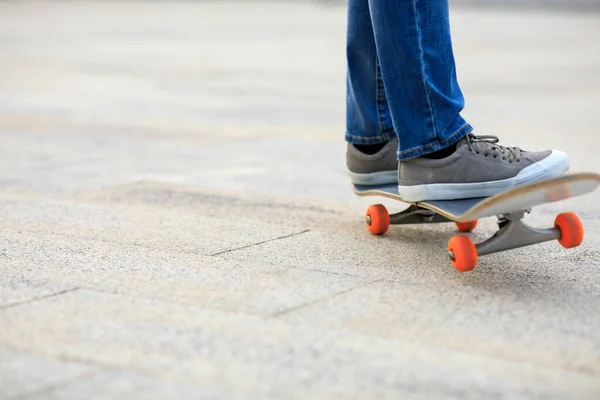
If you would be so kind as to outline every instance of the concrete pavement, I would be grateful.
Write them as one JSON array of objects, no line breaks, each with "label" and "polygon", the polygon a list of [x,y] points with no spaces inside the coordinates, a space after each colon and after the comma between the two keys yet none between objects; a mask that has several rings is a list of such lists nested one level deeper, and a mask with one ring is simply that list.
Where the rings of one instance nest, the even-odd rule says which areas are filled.
[{"label": "concrete pavement", "polygon": [[[555,214],[568,209],[580,213],[587,231],[583,246],[569,251],[552,242],[483,258],[475,272],[456,274],[444,257],[445,242],[455,233],[451,225],[394,227],[384,237],[372,238],[362,223],[367,200],[353,197],[344,168],[344,6],[305,2],[43,2],[0,2],[0,399],[325,398],[495,398],[598,398],[600,391],[600,211],[597,194],[537,208],[528,220],[541,226],[552,223]],[[600,81],[600,15],[473,10],[462,8],[453,11],[452,24],[460,82],[468,102],[464,116],[482,133],[502,135],[503,142],[529,148],[559,148],[571,154],[573,171],[599,171]],[[494,219],[482,220],[473,238],[480,241],[494,232]]]}]

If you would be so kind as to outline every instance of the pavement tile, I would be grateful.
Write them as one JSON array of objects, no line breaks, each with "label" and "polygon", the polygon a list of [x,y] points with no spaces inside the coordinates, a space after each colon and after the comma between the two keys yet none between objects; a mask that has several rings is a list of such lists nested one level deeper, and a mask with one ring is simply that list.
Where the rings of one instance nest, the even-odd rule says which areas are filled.
[{"label": "pavement tile", "polygon": [[413,285],[396,282],[377,282],[278,316],[284,321],[300,325],[308,325],[393,339],[404,340],[463,351],[528,364],[600,375],[600,364],[597,355],[600,351],[600,320],[596,316],[600,301],[597,291],[578,290],[547,279],[534,285],[500,280],[485,280],[480,278],[466,280],[460,284],[451,281],[444,285]]},{"label": "pavement tile", "polygon": [[21,199],[0,201],[0,217],[3,221],[2,228],[33,233],[54,233],[69,237],[87,238],[117,244],[125,244],[199,254],[211,254],[246,246],[280,237],[299,233],[298,229],[257,222],[249,225],[237,220],[206,217],[189,214],[174,213],[167,209],[136,207],[138,208],[95,205]]},{"label": "pavement tile", "polygon": [[0,320],[7,329],[3,330],[1,340],[16,348],[25,347],[45,356],[67,357],[96,364],[105,368],[115,368],[161,375],[162,379],[212,386],[217,389],[235,383],[235,390],[250,398],[254,396],[300,398],[316,396],[327,398],[396,398],[407,393],[434,398],[516,397],[554,395],[574,395],[579,398],[593,398],[599,389],[597,376],[484,357],[450,349],[425,346],[412,342],[384,340],[377,337],[283,323],[258,317],[185,307],[136,298],[80,290],[50,299],[0,311]]},{"label": "pavement tile", "polygon": [[4,278],[0,285],[2,289],[2,304],[10,306],[16,302],[31,300],[69,288],[89,288],[102,291],[120,293],[236,312],[268,315],[274,314],[328,297],[370,283],[366,278],[293,268],[283,264],[278,266],[266,265],[250,260],[243,262],[229,261],[218,258],[158,249],[117,245],[88,239],[57,237],[50,234],[32,236],[27,233],[8,232],[9,236],[0,238],[0,246],[8,261],[4,266]]}]

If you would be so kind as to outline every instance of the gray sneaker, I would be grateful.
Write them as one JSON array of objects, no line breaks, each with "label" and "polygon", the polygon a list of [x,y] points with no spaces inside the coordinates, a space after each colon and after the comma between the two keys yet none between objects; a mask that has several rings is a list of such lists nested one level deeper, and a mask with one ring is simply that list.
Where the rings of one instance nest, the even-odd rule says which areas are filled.
[{"label": "gray sneaker", "polygon": [[352,183],[363,185],[382,185],[398,182],[398,166],[397,155],[398,140],[396,137],[391,140],[378,152],[371,155],[363,153],[350,143],[347,147],[346,160],[347,167]]},{"label": "gray sneaker", "polygon": [[398,184],[399,193],[405,201],[442,200],[490,196],[515,186],[562,175],[568,171],[570,164],[566,154],[556,150],[550,150],[538,152],[528,152],[515,147],[505,147],[498,144],[499,139],[495,136],[477,136],[470,134],[458,141],[456,151],[448,157],[440,159],[429,159],[421,157],[400,162],[398,168],[399,179]]}]

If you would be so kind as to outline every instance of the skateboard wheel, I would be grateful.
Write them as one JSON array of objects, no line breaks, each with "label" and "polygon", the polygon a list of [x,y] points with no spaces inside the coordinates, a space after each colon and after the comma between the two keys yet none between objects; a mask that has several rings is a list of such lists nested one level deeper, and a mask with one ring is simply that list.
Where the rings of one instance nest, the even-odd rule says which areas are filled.
[{"label": "skateboard wheel", "polygon": [[475,221],[460,222],[456,222],[456,225],[459,231],[462,232],[467,233],[473,231],[477,225],[478,221],[479,220],[473,220]]},{"label": "skateboard wheel", "polygon": [[388,229],[390,225],[390,217],[386,207],[380,204],[376,205],[371,205],[368,209],[366,214],[366,218],[367,226],[370,232],[375,235],[383,235]]},{"label": "skateboard wheel", "polygon": [[468,237],[463,235],[455,236],[451,238],[448,244],[448,251],[451,258],[451,263],[458,272],[467,272],[473,270],[477,264],[478,256],[476,247],[472,240]]},{"label": "skateboard wheel", "polygon": [[584,230],[580,219],[575,213],[571,212],[562,213],[557,216],[555,220],[554,226],[560,230],[561,237],[557,241],[565,248],[571,248],[579,246],[582,243],[584,235]]}]

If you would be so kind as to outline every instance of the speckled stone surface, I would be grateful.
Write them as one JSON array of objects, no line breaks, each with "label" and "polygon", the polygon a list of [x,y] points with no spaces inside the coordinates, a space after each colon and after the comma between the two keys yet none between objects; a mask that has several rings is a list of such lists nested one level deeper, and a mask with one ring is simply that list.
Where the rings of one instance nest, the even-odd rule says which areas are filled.
[{"label": "speckled stone surface", "polygon": [[[6,2],[0,3],[0,364],[0,397],[10,399],[259,399],[445,399],[562,398],[595,399],[600,398],[600,207],[597,194],[536,208],[527,220],[538,227],[551,225],[557,213],[571,209],[581,216],[586,232],[583,246],[568,251],[553,242],[481,258],[476,271],[460,275],[451,268],[445,253],[446,241],[457,232],[451,224],[394,227],[383,237],[371,237],[363,223],[364,208],[373,200],[354,197],[344,168],[345,12],[343,4],[326,2]],[[452,10],[451,21],[460,83],[468,103],[464,115],[480,133],[501,135],[503,143],[530,148],[558,148],[570,154],[573,171],[600,171],[599,149],[600,103],[600,15],[460,7]],[[494,219],[482,220],[472,238],[482,241],[494,232]],[[403,206],[383,200],[392,211]]]}]

